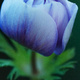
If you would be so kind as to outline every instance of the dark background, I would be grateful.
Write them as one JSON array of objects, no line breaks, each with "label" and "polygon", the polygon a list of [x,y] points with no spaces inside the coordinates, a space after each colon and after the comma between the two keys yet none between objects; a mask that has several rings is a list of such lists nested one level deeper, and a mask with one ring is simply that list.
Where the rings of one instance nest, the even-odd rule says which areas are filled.
[{"label": "dark background", "polygon": [[[76,51],[75,50],[76,53],[76,57],[75,55],[74,60],[78,61],[79,62],[75,65],[75,69],[70,69],[63,77],[62,75],[62,80],[80,80],[80,0],[69,0],[77,4],[79,9],[78,8],[78,13],[75,21],[73,29],[72,34],[69,41],[66,49],[71,48],[73,48],[74,47]],[[7,76],[12,68],[10,67],[2,67],[4,68],[0,68],[0,80],[8,80],[6,79],[7,77]],[[6,58],[7,60],[8,56],[0,53],[0,58]],[[16,80],[29,80],[29,78],[24,78],[20,77]],[[2,4],[3,0],[0,0],[0,6]]]}]

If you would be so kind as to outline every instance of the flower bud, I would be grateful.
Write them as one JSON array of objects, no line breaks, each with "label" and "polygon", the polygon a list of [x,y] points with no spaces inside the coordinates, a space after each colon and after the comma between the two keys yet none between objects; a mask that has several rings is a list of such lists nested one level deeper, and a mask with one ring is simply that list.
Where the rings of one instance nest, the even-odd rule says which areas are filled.
[{"label": "flower bud", "polygon": [[53,52],[57,54],[63,53],[62,52],[65,48],[70,36],[73,26],[76,15],[78,9],[77,5],[73,3],[68,1],[69,0],[4,0],[3,5],[2,3],[1,14],[1,25],[2,23],[1,29],[6,35],[12,38],[16,41],[25,46],[33,50],[38,52],[43,55],[48,56],[52,54]]}]

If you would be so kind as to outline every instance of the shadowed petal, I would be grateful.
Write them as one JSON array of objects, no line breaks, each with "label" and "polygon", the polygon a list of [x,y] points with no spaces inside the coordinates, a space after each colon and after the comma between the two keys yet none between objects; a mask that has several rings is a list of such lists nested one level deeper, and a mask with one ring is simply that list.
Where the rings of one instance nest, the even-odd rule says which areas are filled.
[{"label": "shadowed petal", "polygon": [[56,49],[55,53],[58,54],[60,54],[65,48],[68,41],[70,37],[70,33],[71,34],[74,22],[77,12],[78,8],[76,4],[66,1],[68,2],[65,4],[68,4],[67,7],[69,13],[70,19],[68,23],[64,32],[64,34],[62,40],[62,47]]},{"label": "shadowed petal", "polygon": [[33,3],[33,5],[37,5],[44,4],[44,0],[34,0]]},{"label": "shadowed petal", "polygon": [[[23,35],[20,35],[26,32],[24,32],[25,26],[24,25],[25,21],[25,17],[29,18],[28,17],[27,14],[29,14],[29,11],[30,7],[29,10],[26,4],[25,4],[23,0],[18,0],[20,1],[16,0],[7,0],[9,1],[5,0],[2,7],[1,12],[1,17],[2,27],[1,28],[2,30],[5,34],[19,42],[21,42],[20,39],[20,37]],[[26,23],[28,23],[27,20]]]},{"label": "shadowed petal", "polygon": [[1,24],[1,12],[0,15],[0,30],[2,25]]},{"label": "shadowed petal", "polygon": [[[73,26],[77,12],[78,8],[76,4],[73,4],[69,3],[70,5],[69,9],[70,7],[70,14],[72,15],[70,20],[66,28],[64,33],[62,42],[63,46],[64,49],[69,39],[70,35],[72,31]],[[72,6],[71,7],[71,5],[72,5]]]}]

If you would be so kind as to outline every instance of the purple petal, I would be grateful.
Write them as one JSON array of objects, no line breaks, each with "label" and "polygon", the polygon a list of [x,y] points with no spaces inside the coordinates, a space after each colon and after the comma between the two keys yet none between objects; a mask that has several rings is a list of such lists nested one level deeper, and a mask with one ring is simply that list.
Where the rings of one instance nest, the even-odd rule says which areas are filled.
[{"label": "purple petal", "polygon": [[29,32],[27,34],[29,35],[26,35],[26,44],[25,42],[26,46],[27,46],[32,49],[46,56],[48,56],[52,54],[56,46],[57,40],[57,36],[58,38],[57,33],[57,29],[56,25],[54,21],[51,17],[51,16],[47,14],[47,13],[42,10],[41,11],[41,7],[36,9],[35,10],[33,13],[34,17],[29,28]]},{"label": "purple petal", "polygon": [[1,12],[0,14],[0,30],[2,25],[1,22]]},{"label": "purple petal", "polygon": [[27,14],[30,14],[28,13],[30,8],[28,9],[27,5],[25,4],[23,0],[17,1],[19,0],[11,0],[13,1],[9,0],[8,1],[6,0],[3,2],[3,4],[1,10],[1,14],[2,28],[1,28],[4,33],[6,33],[6,35],[8,35],[10,37],[15,39],[16,41],[21,42],[20,39],[22,36],[21,34],[26,33],[24,32],[25,26],[24,27],[25,23],[24,25],[25,22],[25,17],[29,18],[28,17]]},{"label": "purple petal", "polygon": [[33,5],[37,5],[44,4],[44,0],[34,0],[33,3]]},{"label": "purple petal", "polygon": [[[20,0],[21,1],[12,1],[10,0],[9,2],[5,2],[8,0],[4,1],[1,11],[1,18],[3,26],[2,28],[3,32],[9,36],[10,37],[14,39],[23,45],[36,51],[46,56],[48,56],[52,54],[56,46],[58,34],[56,33],[58,33],[57,30],[56,24],[49,14],[47,14],[44,10],[43,6],[32,7],[28,5]],[[5,7],[8,6],[7,8]],[[8,4],[10,5],[7,5]]]},{"label": "purple petal", "polygon": [[68,41],[70,37],[70,35],[72,31],[73,26],[77,12],[78,8],[76,4],[71,4],[73,3],[68,2],[69,10],[71,18],[66,28],[64,33],[62,42],[63,48],[65,48]]},{"label": "purple petal", "polygon": [[70,20],[69,21],[64,32],[62,40],[62,47],[56,49],[55,53],[58,54],[59,54],[64,50],[69,39],[71,34],[74,22],[77,12],[78,8],[77,5],[68,1],[67,0],[66,7],[67,8]]},{"label": "purple petal", "polygon": [[[62,40],[64,32],[65,29],[68,23],[69,19],[68,14],[66,10],[66,9],[62,3],[56,1],[52,1],[51,4],[45,5],[45,7],[49,10],[47,10],[50,15],[54,20],[56,23],[58,31],[58,40],[57,45],[55,51],[55,52],[59,49],[60,54],[62,50],[60,52],[60,49],[62,49]],[[57,53],[56,52],[56,54],[57,54]]]}]

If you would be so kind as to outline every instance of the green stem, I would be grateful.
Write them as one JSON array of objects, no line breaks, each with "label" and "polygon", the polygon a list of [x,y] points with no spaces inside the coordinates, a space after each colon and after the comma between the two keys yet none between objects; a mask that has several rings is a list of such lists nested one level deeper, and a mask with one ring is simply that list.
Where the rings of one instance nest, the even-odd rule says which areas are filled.
[{"label": "green stem", "polygon": [[36,64],[36,53],[32,51],[31,62],[32,66],[31,64],[32,68],[32,74],[35,75],[38,73],[37,67]]}]

